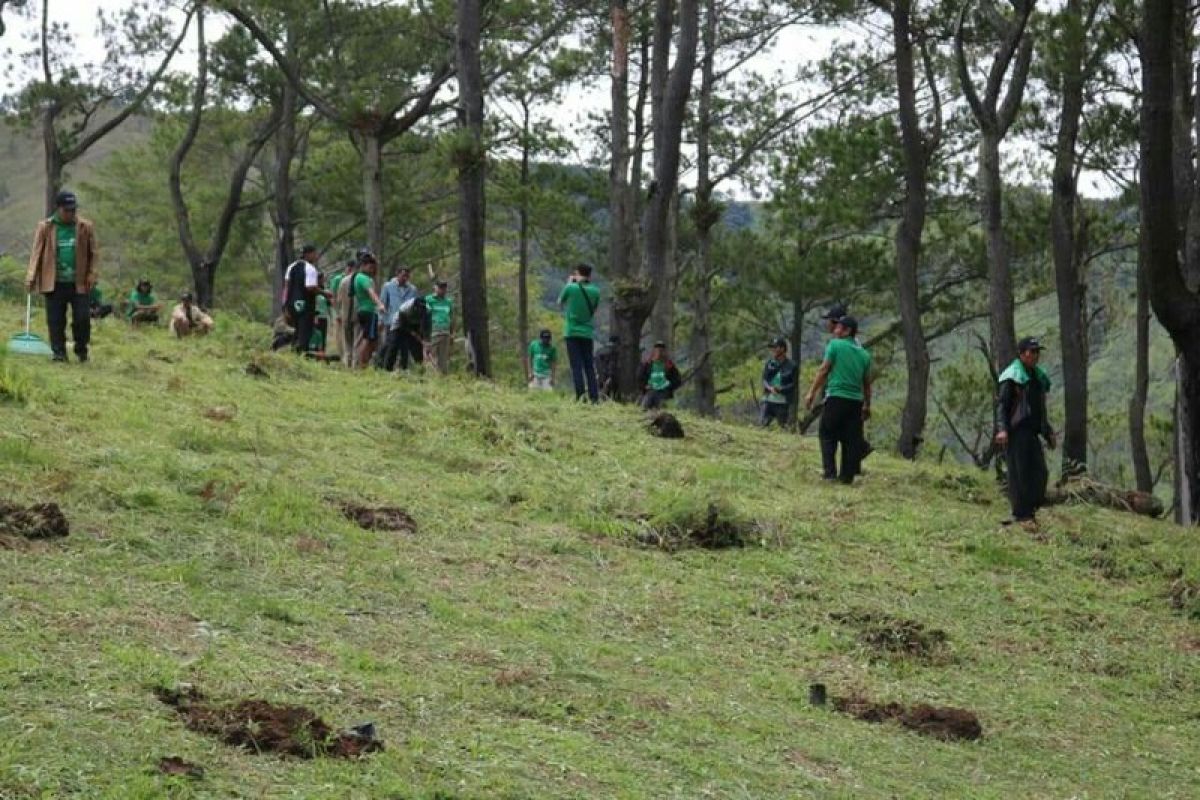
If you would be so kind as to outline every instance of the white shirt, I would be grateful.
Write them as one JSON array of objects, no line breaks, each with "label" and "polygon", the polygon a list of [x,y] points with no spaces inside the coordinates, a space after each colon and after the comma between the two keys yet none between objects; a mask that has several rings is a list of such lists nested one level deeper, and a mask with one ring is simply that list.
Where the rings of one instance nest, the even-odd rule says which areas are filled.
[{"label": "white shirt", "polygon": [[285,286],[289,281],[292,268],[298,263],[304,263],[305,267],[305,288],[317,288],[319,281],[319,272],[316,266],[304,260],[301,260],[290,265],[285,272],[284,281]]}]

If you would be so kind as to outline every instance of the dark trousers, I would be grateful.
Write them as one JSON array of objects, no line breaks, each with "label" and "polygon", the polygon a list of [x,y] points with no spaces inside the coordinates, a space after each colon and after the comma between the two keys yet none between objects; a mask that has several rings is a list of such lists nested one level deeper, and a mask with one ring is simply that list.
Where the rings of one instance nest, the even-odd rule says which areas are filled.
[{"label": "dark trousers", "polygon": [[[819,432],[824,478],[829,479],[837,478],[844,483],[851,484],[858,473],[863,449],[862,443],[863,423],[863,402],[839,397],[829,397],[825,400],[820,422]],[[841,468],[838,472],[836,456],[839,444],[841,448]]]},{"label": "dark trousers", "polygon": [[1048,471],[1042,444],[1037,433],[1028,426],[1020,426],[1010,432],[1005,454],[1009,495],[1014,519],[1019,521],[1032,520],[1037,509],[1043,504],[1048,480]]},{"label": "dark trousers", "polygon": [[398,362],[401,370],[409,370],[410,363],[416,365],[423,363],[423,345],[419,337],[412,332],[401,328],[389,330],[378,366],[390,372],[394,370]]},{"label": "dark trousers", "polygon": [[777,422],[780,427],[786,427],[788,422],[790,403],[780,403],[768,402],[764,400],[761,405],[759,424],[763,427],[769,427],[772,421]]},{"label": "dark trousers", "polygon": [[295,338],[293,344],[294,349],[299,352],[307,352],[311,347],[314,324],[315,309],[312,298],[305,299],[303,311],[295,312]]},{"label": "dark trousers", "polygon": [[594,362],[593,340],[589,338],[577,337],[565,337],[565,341],[577,400],[583,398],[585,391],[592,403],[596,403],[599,399],[599,391]]},{"label": "dark trousers", "polygon": [[640,407],[645,410],[653,410],[662,408],[671,397],[667,391],[650,389],[644,392],[639,401]]},{"label": "dark trousers", "polygon": [[54,292],[44,293],[50,343],[54,355],[66,357],[66,328],[68,313],[70,313],[75,354],[82,358],[87,357],[91,330],[91,312],[88,294],[77,292],[74,283],[56,283]]}]

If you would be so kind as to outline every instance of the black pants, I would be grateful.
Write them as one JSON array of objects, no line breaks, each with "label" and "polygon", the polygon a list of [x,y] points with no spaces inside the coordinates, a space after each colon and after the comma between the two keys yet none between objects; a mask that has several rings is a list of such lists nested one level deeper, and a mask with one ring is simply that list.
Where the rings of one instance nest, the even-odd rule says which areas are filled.
[{"label": "black pants", "polygon": [[668,391],[649,389],[644,392],[639,401],[640,407],[645,410],[653,410],[662,408],[671,397]]},{"label": "black pants", "polygon": [[[858,473],[863,449],[862,443],[863,421],[863,402],[839,397],[827,397],[824,403],[819,428],[819,432],[824,478],[829,479],[837,478],[844,483],[851,484]],[[841,448],[841,468],[838,472],[836,456],[839,444]]]},{"label": "black pants", "polygon": [[777,422],[780,427],[786,427],[788,422],[790,403],[780,403],[770,402],[763,400],[761,406],[759,424],[763,427],[769,427],[772,421]]},{"label": "black pants", "polygon": [[111,315],[114,310],[114,306],[111,304],[90,304],[90,316],[94,319],[103,319]]},{"label": "black pants", "polygon": [[1037,433],[1030,426],[1020,426],[1010,432],[1005,454],[1009,495],[1014,519],[1020,521],[1033,519],[1036,511],[1044,502],[1048,476],[1048,472],[1042,443]]},{"label": "black pants", "polygon": [[66,327],[68,311],[70,311],[75,354],[81,358],[87,358],[91,329],[91,311],[88,293],[77,292],[74,283],[56,283],[54,292],[44,293],[50,343],[51,348],[55,356],[66,357]]},{"label": "black pants", "polygon": [[400,369],[408,371],[410,364],[419,365],[423,362],[423,344],[419,337],[412,332],[402,328],[397,328],[389,331],[382,353],[379,366],[389,372],[394,370],[398,360]]},{"label": "black pants", "polygon": [[312,299],[308,298],[304,302],[303,310],[294,312],[295,326],[295,338],[293,344],[294,349],[298,352],[306,352],[310,350],[314,325],[315,307]]},{"label": "black pants", "polygon": [[592,339],[580,337],[565,337],[566,346],[577,400],[583,398],[585,391],[592,403],[596,403],[599,399],[599,391],[593,356],[593,349],[594,343]]}]

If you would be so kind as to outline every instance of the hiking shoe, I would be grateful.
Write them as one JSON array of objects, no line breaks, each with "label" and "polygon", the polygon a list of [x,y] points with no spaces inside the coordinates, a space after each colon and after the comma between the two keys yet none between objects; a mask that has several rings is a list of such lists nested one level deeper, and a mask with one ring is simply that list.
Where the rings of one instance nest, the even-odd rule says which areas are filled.
[{"label": "hiking shoe", "polygon": [[66,354],[58,353],[52,354],[52,362],[59,363],[66,363],[68,360]]},{"label": "hiking shoe", "polygon": [[80,353],[76,355],[79,363],[87,363],[89,359],[88,353]]},{"label": "hiking shoe", "polygon": [[1040,533],[1040,527],[1035,519],[1020,520],[1017,523],[1022,529],[1028,533]]}]

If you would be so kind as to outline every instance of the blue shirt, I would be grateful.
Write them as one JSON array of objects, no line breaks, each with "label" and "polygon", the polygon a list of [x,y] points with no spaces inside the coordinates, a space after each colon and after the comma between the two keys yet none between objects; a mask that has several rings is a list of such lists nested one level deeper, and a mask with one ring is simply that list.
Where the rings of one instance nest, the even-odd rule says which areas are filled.
[{"label": "blue shirt", "polygon": [[418,295],[416,288],[412,285],[411,281],[401,286],[394,277],[384,285],[380,299],[385,308],[382,318],[383,325],[390,329],[398,326],[400,310],[403,305],[410,300],[415,300]]}]

